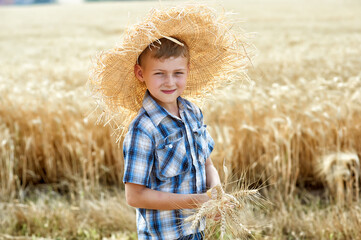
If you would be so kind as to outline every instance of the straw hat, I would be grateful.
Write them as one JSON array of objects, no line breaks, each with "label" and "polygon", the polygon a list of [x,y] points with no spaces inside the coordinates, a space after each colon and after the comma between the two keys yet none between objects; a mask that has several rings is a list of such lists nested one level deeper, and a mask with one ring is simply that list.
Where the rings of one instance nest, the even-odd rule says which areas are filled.
[{"label": "straw hat", "polygon": [[235,32],[230,29],[232,26],[224,16],[217,16],[216,11],[204,5],[192,4],[182,6],[160,9],[152,9],[143,21],[126,30],[122,41],[118,47],[99,54],[92,69],[88,83],[92,93],[98,100],[108,118],[116,119],[117,129],[126,127],[142,106],[142,101],[147,87],[135,77],[134,66],[137,62],[138,57],[146,47],[155,41],[164,37],[172,40],[179,39],[186,43],[189,49],[190,61],[190,69],[185,90],[182,97],[194,99],[201,99],[212,90],[235,75],[243,72],[250,61],[246,50],[250,45],[246,43],[245,39],[241,32]]}]

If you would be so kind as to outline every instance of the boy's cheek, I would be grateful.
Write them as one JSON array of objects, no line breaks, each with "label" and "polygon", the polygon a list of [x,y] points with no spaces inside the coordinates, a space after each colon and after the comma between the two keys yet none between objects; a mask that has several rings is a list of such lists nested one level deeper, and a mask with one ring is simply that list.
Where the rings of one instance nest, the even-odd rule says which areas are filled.
[{"label": "boy's cheek", "polygon": [[181,87],[185,87],[187,83],[187,76],[186,76],[178,82],[178,86]]},{"label": "boy's cheek", "polygon": [[183,90],[186,88],[187,82],[188,81],[184,81],[183,86],[182,85]]}]

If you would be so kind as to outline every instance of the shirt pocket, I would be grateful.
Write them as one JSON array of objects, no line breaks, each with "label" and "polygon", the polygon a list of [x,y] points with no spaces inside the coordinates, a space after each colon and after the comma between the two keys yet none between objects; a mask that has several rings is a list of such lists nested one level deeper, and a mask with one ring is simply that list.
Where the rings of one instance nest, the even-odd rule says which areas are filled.
[{"label": "shirt pocket", "polygon": [[207,125],[202,125],[201,127],[197,127],[193,129],[195,143],[197,156],[198,161],[200,161],[203,165],[209,156],[209,152],[207,134],[207,128],[206,130]]},{"label": "shirt pocket", "polygon": [[158,177],[161,179],[173,177],[184,173],[189,170],[189,166],[185,144],[184,137],[181,130],[168,136],[160,141],[156,148],[156,154],[158,162],[157,163],[157,169]]}]

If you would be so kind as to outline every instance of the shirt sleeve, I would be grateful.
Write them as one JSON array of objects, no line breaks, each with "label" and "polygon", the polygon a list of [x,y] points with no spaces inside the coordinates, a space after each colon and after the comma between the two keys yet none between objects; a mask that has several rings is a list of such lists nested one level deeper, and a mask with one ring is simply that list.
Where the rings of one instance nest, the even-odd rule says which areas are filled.
[{"label": "shirt sleeve", "polygon": [[210,155],[214,148],[214,144],[215,144],[213,139],[209,133],[207,128],[205,132],[208,145],[208,153],[206,157],[206,159],[209,158]]},{"label": "shirt sleeve", "polygon": [[140,129],[131,129],[127,134],[124,140],[123,144],[124,166],[124,172],[123,181],[124,183],[128,182],[146,186],[150,187],[149,186],[150,181],[149,181],[151,170],[153,166],[154,158],[154,145],[152,139],[145,132]]}]

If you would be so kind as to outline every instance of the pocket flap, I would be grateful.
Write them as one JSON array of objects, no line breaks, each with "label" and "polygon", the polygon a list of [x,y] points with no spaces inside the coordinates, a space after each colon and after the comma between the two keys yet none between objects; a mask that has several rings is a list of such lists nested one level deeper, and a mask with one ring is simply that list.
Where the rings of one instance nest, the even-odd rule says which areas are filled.
[{"label": "pocket flap", "polygon": [[169,135],[165,138],[160,140],[157,146],[156,145],[156,149],[164,149],[166,147],[172,148],[172,145],[177,142],[183,139],[183,135],[181,131],[180,131],[173,133]]},{"label": "pocket flap", "polygon": [[190,165],[188,161],[183,133],[181,131],[173,133],[160,141],[156,148],[157,162],[158,175],[159,179],[163,179],[176,176],[185,172],[189,170]]},{"label": "pocket flap", "polygon": [[205,133],[207,125],[202,125],[202,126],[198,128],[199,127],[194,128],[193,131],[195,133],[199,135],[200,136],[205,135]]}]

